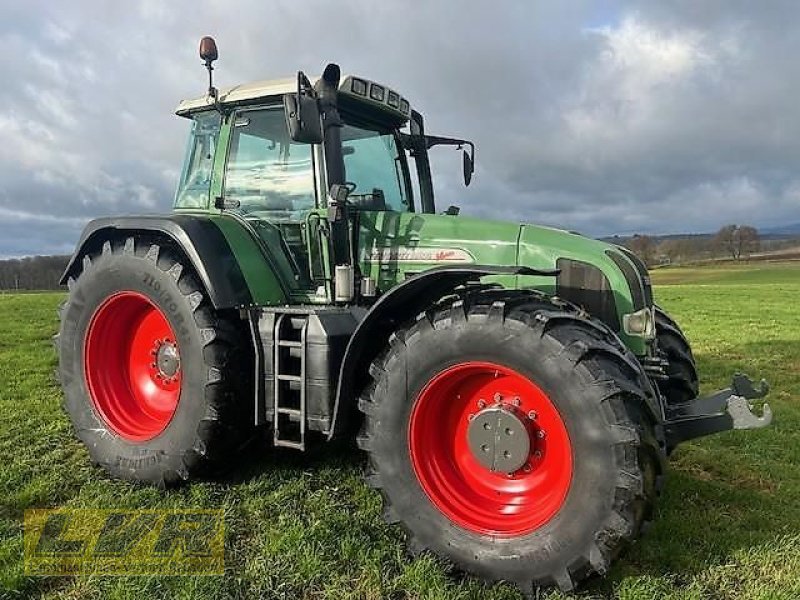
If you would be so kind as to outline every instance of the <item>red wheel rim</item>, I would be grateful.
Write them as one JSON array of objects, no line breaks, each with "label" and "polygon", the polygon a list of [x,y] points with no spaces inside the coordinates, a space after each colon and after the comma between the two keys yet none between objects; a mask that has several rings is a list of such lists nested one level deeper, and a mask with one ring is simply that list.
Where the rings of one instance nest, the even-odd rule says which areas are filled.
[{"label": "red wheel rim", "polygon": [[[409,425],[409,447],[413,468],[422,487],[432,503],[454,523],[471,532],[501,536],[516,536],[532,532],[549,521],[563,505],[570,486],[572,474],[572,451],[566,428],[558,411],[548,396],[533,382],[513,369],[486,362],[466,362],[441,371],[422,390],[412,410]],[[485,406],[500,403],[527,417],[526,429],[530,437],[530,455],[524,467],[510,474],[492,471],[478,462],[468,444],[467,429],[471,418]]]},{"label": "red wheel rim", "polygon": [[180,361],[175,334],[164,314],[149,298],[137,292],[125,291],[110,296],[97,308],[90,321],[85,340],[84,353],[84,370],[86,383],[93,406],[112,430],[125,439],[140,442],[152,439],[164,431],[172,418],[177,407],[181,388],[181,376]]}]

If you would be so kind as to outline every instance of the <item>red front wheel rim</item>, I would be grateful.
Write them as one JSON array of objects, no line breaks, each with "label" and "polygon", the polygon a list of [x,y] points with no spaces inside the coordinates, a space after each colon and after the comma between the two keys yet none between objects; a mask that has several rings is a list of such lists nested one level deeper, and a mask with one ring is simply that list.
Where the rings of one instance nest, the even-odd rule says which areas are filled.
[{"label": "red front wheel rim", "polygon": [[180,394],[182,374],[176,336],[165,315],[149,298],[137,292],[123,291],[108,297],[95,311],[88,326],[84,348],[84,374],[90,398],[95,409],[110,428],[120,436],[130,441],[141,442],[155,438],[166,429],[176,410]]},{"label": "red front wheel rim", "polygon": [[[471,532],[500,536],[515,536],[527,534],[543,526],[559,511],[565,501],[572,477],[572,450],[567,430],[557,409],[546,393],[530,379],[507,367],[487,362],[465,362],[446,369],[431,379],[418,396],[410,417],[408,437],[413,469],[424,491],[433,504],[454,523]],[[477,460],[468,440],[468,428],[471,420],[484,411],[495,407],[517,415],[529,437],[529,454],[521,467],[509,473],[493,471]]]}]

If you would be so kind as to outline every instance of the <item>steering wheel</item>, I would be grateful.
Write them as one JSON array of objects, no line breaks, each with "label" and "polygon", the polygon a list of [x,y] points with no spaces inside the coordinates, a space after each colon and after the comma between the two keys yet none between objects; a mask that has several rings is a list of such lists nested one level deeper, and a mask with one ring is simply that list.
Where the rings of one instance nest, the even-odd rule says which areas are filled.
[{"label": "steering wheel", "polygon": [[347,180],[344,184],[350,194],[352,194],[357,188],[357,184],[353,182]]}]

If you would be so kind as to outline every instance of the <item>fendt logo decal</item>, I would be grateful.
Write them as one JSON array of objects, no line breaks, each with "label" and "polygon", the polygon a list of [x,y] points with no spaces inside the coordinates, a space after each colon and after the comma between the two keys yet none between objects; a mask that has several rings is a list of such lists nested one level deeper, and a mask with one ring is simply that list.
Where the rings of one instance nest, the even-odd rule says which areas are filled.
[{"label": "fendt logo decal", "polygon": [[365,260],[381,263],[392,261],[410,263],[473,263],[475,259],[466,251],[459,248],[443,248],[399,246],[395,247],[372,247]]}]

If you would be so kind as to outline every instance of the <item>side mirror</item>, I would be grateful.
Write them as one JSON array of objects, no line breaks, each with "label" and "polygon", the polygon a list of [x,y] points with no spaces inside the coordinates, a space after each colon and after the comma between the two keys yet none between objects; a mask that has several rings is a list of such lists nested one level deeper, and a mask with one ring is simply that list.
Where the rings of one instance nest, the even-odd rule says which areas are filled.
[{"label": "side mirror", "polygon": [[298,92],[294,94],[286,94],[283,99],[286,123],[290,138],[296,142],[311,144],[318,144],[323,142],[323,136],[318,101],[306,77],[302,72],[298,72]]},{"label": "side mirror", "polygon": [[456,216],[460,213],[460,209],[459,207],[454,205],[450,205],[444,212],[443,214],[449,216]]},{"label": "side mirror", "polygon": [[[474,172],[474,157],[464,149],[462,154],[464,185],[469,186],[471,182],[472,176]],[[474,154],[474,148],[473,151]]]}]

